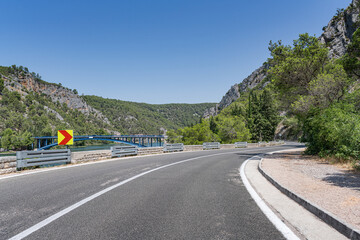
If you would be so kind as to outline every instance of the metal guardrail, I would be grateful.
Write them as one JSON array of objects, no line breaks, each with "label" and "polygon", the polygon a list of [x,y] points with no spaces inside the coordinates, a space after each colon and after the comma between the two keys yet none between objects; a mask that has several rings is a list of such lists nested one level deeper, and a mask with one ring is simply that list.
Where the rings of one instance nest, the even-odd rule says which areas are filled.
[{"label": "metal guardrail", "polygon": [[235,142],[235,148],[247,148],[247,142]]},{"label": "metal guardrail", "polygon": [[16,153],[17,165],[17,169],[21,169],[27,167],[46,165],[49,165],[65,163],[70,163],[71,161],[71,153],[70,149],[64,149],[60,150],[54,150],[32,151],[20,151]]},{"label": "metal guardrail", "polygon": [[137,155],[138,153],[138,148],[135,146],[125,146],[120,145],[116,146],[112,146],[111,149],[111,156],[114,157],[120,157],[133,155]]},{"label": "metal guardrail", "polygon": [[267,142],[260,142],[262,141],[258,142],[259,147],[263,146],[267,146]]},{"label": "metal guardrail", "polygon": [[184,144],[182,143],[175,143],[173,144],[165,144],[163,150],[164,152],[168,152],[183,151],[184,149]]},{"label": "metal guardrail", "polygon": [[203,150],[214,149],[220,149],[220,143],[218,142],[204,142],[203,145]]}]

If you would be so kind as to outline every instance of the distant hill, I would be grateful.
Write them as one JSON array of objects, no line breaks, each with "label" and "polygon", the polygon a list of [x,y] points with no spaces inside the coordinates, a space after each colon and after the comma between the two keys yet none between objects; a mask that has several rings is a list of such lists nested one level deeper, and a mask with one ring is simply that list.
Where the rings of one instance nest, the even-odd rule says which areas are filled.
[{"label": "distant hill", "polygon": [[99,110],[110,122],[110,124],[123,133],[138,133],[159,134],[165,129],[169,130],[197,124],[202,116],[203,112],[207,109],[215,106],[215,103],[187,104],[151,104],[130,102],[112,99],[107,99],[95,96],[82,96],[86,103],[92,107]]},{"label": "distant hill", "polygon": [[123,101],[112,99],[105,99],[101,97],[93,96],[79,96],[76,89],[70,89],[65,87],[60,84],[50,83],[42,80],[39,74],[29,71],[26,67],[14,65],[10,67],[0,66],[0,136],[5,129],[11,129],[16,136],[21,140],[21,134],[33,135],[31,136],[55,135],[58,129],[73,129],[76,135],[83,134],[158,134],[162,131],[188,126],[197,123],[205,110],[216,105],[211,103],[199,104],[170,104],[156,105]]}]

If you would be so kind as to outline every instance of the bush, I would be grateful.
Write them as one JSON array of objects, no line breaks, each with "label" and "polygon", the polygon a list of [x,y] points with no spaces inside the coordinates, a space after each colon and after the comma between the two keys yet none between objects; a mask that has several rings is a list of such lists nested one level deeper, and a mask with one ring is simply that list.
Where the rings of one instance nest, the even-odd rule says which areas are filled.
[{"label": "bush", "polygon": [[354,105],[345,103],[340,103],[320,111],[313,110],[306,119],[304,125],[304,138],[303,140],[307,142],[307,153],[314,154],[318,154],[321,156],[326,156],[331,155],[340,160],[348,160],[352,159],[356,160],[360,160],[360,114],[355,110]]}]

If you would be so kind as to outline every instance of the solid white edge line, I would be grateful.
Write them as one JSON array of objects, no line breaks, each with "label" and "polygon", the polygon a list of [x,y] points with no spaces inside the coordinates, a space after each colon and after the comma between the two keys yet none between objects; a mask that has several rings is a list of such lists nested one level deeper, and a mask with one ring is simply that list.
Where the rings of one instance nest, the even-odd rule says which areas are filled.
[{"label": "solid white edge line", "polygon": [[40,222],[29,228],[23,231],[8,240],[19,240],[24,238],[28,236],[34,232],[49,224],[64,215],[72,211],[90,201],[114,189],[118,187],[134,180],[140,177],[155,171],[168,167],[182,163],[192,161],[197,159],[210,157],[235,153],[244,152],[255,151],[252,149],[247,151],[234,151],[230,152],[213,154],[187,159],[177,162],[161,166],[157,168],[144,172],[122,181],[109,187],[102,190],[82,200],[66,208],[55,214],[54,214]]},{"label": "solid white edge line", "polygon": [[265,215],[271,222],[283,235],[286,239],[291,240],[299,240],[299,238],[292,232],[290,228],[285,225],[285,223],[280,220],[275,213],[272,212],[272,211],[261,198],[253,188],[249,182],[245,174],[244,170],[246,165],[251,158],[249,158],[240,166],[239,171],[242,180],[247,190],[258,206]]}]

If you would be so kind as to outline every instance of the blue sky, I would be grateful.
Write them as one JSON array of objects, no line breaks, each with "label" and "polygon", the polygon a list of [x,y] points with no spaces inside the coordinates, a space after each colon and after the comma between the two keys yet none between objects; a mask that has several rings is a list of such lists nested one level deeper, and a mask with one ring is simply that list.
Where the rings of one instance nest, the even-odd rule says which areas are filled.
[{"label": "blue sky", "polygon": [[30,70],[38,73],[48,82],[60,83],[68,88],[77,89],[80,94],[93,95],[129,101],[152,103],[186,103],[219,102],[230,86],[240,82],[263,63],[269,57],[268,44],[270,40],[281,40],[287,44],[291,44],[298,34],[307,32],[312,35],[320,36],[322,27],[327,24],[338,8],[346,8],[352,0],[307,0],[297,1],[291,0],[259,1],[243,0],[157,0],[81,1],[3,0],[0,4],[2,11],[0,15],[1,32],[0,45],[0,65],[8,66],[13,64],[27,66]]}]

